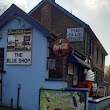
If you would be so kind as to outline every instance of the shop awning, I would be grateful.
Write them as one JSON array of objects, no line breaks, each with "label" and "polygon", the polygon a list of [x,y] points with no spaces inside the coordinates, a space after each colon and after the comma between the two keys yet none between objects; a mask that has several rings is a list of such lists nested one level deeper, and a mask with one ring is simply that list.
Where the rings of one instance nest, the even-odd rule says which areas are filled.
[{"label": "shop awning", "polygon": [[71,63],[75,63],[80,64],[85,67],[87,68],[91,68],[90,64],[88,64],[83,60],[74,55],[69,55],[68,58],[68,62]]}]

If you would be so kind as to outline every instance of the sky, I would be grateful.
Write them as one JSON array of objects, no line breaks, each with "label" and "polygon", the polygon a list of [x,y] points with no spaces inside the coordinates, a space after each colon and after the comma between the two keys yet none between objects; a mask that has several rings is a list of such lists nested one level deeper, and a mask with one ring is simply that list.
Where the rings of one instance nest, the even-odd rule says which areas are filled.
[{"label": "sky", "polygon": [[[107,52],[109,54],[106,56],[105,63],[106,66],[110,65],[110,36],[110,27],[109,29],[110,23],[110,0],[55,0],[55,2],[67,10],[80,19],[90,26],[93,31]],[[26,12],[28,12],[38,4],[42,0],[0,0],[0,5],[1,3],[3,4],[1,8],[3,11],[0,12],[1,15],[12,3],[13,3],[20,7],[20,8]]]}]

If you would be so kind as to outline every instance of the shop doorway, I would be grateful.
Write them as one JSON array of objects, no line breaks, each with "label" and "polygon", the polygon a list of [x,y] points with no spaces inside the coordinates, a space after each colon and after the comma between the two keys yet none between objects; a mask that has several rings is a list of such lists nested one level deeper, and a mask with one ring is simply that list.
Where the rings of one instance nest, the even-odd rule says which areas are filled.
[{"label": "shop doorway", "polygon": [[2,79],[4,71],[4,48],[0,48],[0,100],[2,100]]},{"label": "shop doorway", "polygon": [[78,82],[82,82],[85,81],[85,77],[84,70],[85,68],[83,66],[79,65],[78,68]]}]

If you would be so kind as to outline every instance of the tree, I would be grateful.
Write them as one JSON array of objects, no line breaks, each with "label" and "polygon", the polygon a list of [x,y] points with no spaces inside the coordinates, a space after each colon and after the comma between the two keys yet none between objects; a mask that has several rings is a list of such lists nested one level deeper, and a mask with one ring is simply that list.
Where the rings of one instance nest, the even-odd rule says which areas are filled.
[{"label": "tree", "polygon": [[106,67],[105,68],[105,77],[106,81],[110,83],[110,65]]}]

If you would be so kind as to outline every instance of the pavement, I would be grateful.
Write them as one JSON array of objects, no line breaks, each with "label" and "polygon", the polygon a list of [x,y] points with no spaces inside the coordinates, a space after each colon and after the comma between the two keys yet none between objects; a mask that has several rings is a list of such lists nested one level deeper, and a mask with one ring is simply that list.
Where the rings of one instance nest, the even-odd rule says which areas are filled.
[{"label": "pavement", "polygon": [[9,107],[4,106],[0,106],[0,110],[16,110],[18,109],[14,109]]},{"label": "pavement", "polygon": [[105,109],[103,110],[110,110],[110,105]]},{"label": "pavement", "polygon": [[[9,107],[4,106],[0,106],[0,110],[16,110],[18,109],[14,109]],[[103,110],[110,110],[110,106],[108,106],[108,107]]]}]

